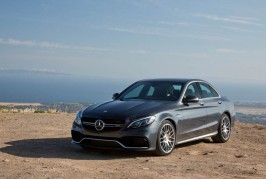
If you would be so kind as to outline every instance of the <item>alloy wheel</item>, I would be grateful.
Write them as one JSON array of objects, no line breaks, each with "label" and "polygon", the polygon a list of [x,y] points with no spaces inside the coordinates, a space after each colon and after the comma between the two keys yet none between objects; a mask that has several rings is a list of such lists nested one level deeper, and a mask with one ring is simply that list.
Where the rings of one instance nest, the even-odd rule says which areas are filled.
[{"label": "alloy wheel", "polygon": [[224,140],[227,140],[229,138],[231,131],[231,127],[229,118],[226,116],[222,119],[221,124],[221,133]]},{"label": "alloy wheel", "polygon": [[160,143],[160,147],[163,151],[165,153],[170,153],[173,149],[175,145],[175,130],[172,125],[171,125],[167,123],[163,125],[160,131],[160,137],[159,141]]}]

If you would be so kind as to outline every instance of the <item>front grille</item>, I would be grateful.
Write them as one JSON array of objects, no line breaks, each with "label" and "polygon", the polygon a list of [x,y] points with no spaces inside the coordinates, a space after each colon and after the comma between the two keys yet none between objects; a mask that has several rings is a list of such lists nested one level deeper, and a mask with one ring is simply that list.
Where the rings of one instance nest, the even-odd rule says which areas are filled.
[{"label": "front grille", "polygon": [[[125,124],[125,120],[120,119],[106,118],[104,119],[100,119],[100,120],[104,122],[105,126],[104,127],[100,132],[104,132],[117,131],[121,129]],[[81,119],[83,127],[88,130],[91,131],[95,132],[99,132],[95,127],[95,122],[100,118],[83,118]]]},{"label": "front grille", "polygon": [[81,146],[82,145],[86,147],[95,148],[105,148],[118,149],[122,149],[123,147],[117,143],[113,141],[108,141],[94,140],[86,139],[88,140],[84,140],[81,142]]}]

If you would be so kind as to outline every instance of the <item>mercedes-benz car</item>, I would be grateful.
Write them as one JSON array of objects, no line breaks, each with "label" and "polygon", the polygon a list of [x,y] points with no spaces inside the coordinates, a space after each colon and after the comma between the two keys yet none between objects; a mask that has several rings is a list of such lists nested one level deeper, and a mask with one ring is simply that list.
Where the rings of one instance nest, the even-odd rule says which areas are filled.
[{"label": "mercedes-benz car", "polygon": [[71,130],[72,138],[72,143],[77,144],[85,148],[113,149],[140,150],[153,151],[158,155],[168,155],[173,151],[176,145],[183,143],[201,139],[208,137],[212,138],[213,142],[224,143],[228,141],[234,124],[235,118],[234,104],[224,97],[223,98],[212,85],[205,81],[197,79],[149,79],[135,82],[120,93],[115,93],[112,100],[107,102],[92,105],[85,109],[78,112],[75,119]]}]

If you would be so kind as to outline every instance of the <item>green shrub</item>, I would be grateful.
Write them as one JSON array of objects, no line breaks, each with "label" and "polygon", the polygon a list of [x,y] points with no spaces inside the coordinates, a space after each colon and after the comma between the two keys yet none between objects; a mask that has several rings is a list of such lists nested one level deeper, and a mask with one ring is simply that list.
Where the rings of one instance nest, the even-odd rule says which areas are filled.
[{"label": "green shrub", "polygon": [[33,112],[35,113],[45,113],[45,111],[43,110],[38,109]]}]

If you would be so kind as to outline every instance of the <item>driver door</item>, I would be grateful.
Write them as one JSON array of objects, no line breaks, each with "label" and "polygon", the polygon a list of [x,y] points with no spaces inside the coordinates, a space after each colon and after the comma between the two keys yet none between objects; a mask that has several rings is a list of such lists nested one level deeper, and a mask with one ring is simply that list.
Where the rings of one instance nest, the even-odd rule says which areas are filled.
[{"label": "driver door", "polygon": [[195,96],[199,98],[199,101],[195,103],[183,104],[183,107],[180,109],[182,113],[182,117],[178,120],[178,125],[177,134],[178,132],[177,138],[177,142],[181,142],[190,139],[200,136],[204,135],[204,129],[206,125],[206,121],[207,111],[201,98],[201,97],[197,84],[194,82],[187,86],[187,88],[185,93],[184,98],[187,96]]}]

